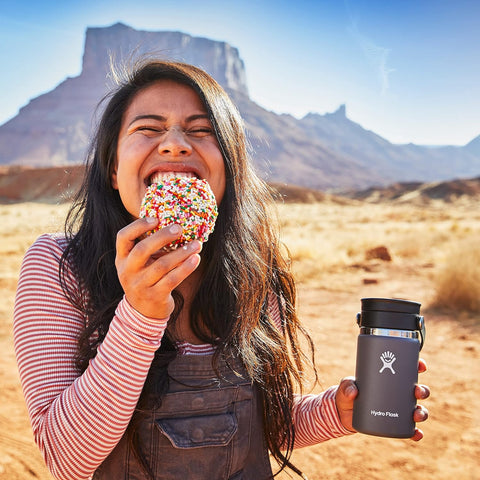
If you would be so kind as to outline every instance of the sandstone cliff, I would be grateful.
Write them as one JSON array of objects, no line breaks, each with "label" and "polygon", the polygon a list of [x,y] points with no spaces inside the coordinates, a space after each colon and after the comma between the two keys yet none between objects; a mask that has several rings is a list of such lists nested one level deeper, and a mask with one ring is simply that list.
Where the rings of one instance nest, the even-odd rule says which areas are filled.
[{"label": "sandstone cliff", "polygon": [[110,73],[110,59],[118,66],[133,60],[132,56],[151,54],[170,59],[180,60],[201,66],[226,88],[248,95],[244,66],[237,49],[224,42],[218,42],[177,32],[154,32],[138,31],[122,24],[117,24],[107,28],[88,28],[86,36],[82,70],[78,77],[66,79],[53,90],[34,99],[21,109],[18,115],[0,127],[0,164],[12,164],[40,166],[47,166],[82,163],[95,119],[94,115],[99,102],[113,83]]}]

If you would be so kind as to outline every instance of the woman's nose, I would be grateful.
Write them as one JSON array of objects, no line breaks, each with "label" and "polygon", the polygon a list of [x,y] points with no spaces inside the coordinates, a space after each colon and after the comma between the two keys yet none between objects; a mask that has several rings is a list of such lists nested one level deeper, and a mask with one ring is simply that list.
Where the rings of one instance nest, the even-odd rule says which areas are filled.
[{"label": "woman's nose", "polygon": [[161,137],[161,139],[158,145],[158,152],[162,155],[183,156],[191,154],[192,149],[191,145],[184,131],[177,128],[169,128]]}]

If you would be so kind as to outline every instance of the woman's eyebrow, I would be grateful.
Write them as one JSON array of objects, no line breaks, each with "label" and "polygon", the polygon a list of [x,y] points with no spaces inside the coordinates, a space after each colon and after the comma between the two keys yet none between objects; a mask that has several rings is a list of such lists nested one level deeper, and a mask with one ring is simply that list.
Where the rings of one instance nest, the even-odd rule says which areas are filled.
[{"label": "woman's eyebrow", "polygon": [[165,122],[167,118],[160,115],[152,114],[145,114],[143,115],[138,115],[133,118],[130,122],[128,126],[130,126],[134,123],[140,120],[148,119],[157,120],[155,121]]},{"label": "woman's eyebrow", "polygon": [[197,114],[191,115],[186,118],[186,121],[189,122],[194,121],[200,119],[205,119],[210,120],[210,116],[206,113],[200,113],[202,114]]},{"label": "woman's eyebrow", "polygon": [[[141,115],[136,115],[131,121],[128,126],[130,126],[134,123],[140,120],[150,119],[162,122],[166,122],[167,118],[161,115],[155,114],[145,114]],[[210,116],[206,113],[200,113],[198,114],[194,114],[189,116],[185,119],[187,123],[190,122],[201,119],[205,119],[209,120]]]}]

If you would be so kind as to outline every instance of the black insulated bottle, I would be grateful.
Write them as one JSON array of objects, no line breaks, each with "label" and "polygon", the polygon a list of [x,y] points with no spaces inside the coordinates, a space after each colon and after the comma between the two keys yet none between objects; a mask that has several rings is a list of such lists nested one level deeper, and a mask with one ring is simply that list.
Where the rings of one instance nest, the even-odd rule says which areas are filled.
[{"label": "black insulated bottle", "polygon": [[418,380],[418,366],[419,352],[422,348],[425,336],[424,320],[420,313],[420,303],[398,299],[382,298],[365,298],[361,300],[362,308],[356,319],[360,329],[357,346],[356,373],[356,381],[359,392],[354,404],[353,415],[353,427],[358,431],[366,434],[398,438],[411,438],[415,431],[415,424],[413,420],[413,413],[416,407],[415,386]]}]

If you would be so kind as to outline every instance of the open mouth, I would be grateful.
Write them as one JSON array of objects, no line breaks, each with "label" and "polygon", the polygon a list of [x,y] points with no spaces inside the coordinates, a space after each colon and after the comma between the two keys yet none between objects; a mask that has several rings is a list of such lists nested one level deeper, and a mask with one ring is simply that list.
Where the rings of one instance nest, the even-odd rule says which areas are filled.
[{"label": "open mouth", "polygon": [[190,171],[156,171],[152,175],[148,177],[146,184],[150,185],[154,183],[161,183],[168,179],[175,177],[190,178],[199,178],[194,172]]}]

